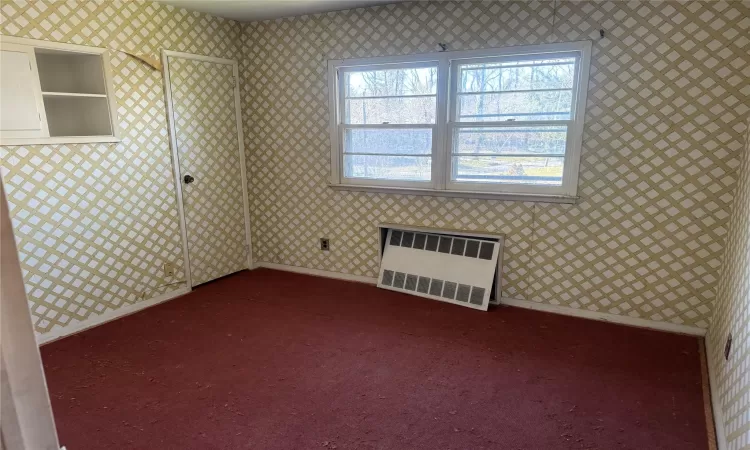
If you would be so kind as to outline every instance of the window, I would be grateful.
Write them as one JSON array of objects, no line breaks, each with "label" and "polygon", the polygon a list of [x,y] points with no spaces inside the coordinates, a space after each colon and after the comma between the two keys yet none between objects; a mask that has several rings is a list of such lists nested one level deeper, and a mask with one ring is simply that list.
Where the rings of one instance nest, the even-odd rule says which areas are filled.
[{"label": "window", "polygon": [[437,64],[395,67],[374,70],[362,69],[342,70],[342,114],[341,126],[343,137],[343,178],[348,179],[363,179],[428,182],[431,178],[431,169],[437,110]]},{"label": "window", "polygon": [[330,61],[332,185],[339,187],[397,189],[468,195],[480,193],[549,197],[575,197],[576,193],[587,80],[591,46],[590,42],[569,43],[462,52],[446,52],[423,55]]}]

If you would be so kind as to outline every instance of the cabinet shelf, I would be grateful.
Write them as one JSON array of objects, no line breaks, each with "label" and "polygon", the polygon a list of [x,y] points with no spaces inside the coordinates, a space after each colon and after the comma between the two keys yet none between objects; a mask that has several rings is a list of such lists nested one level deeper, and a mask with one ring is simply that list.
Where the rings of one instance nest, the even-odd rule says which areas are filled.
[{"label": "cabinet shelf", "polygon": [[108,96],[105,94],[81,93],[61,92],[42,92],[42,95],[46,97],[78,97],[101,98],[105,98]]}]

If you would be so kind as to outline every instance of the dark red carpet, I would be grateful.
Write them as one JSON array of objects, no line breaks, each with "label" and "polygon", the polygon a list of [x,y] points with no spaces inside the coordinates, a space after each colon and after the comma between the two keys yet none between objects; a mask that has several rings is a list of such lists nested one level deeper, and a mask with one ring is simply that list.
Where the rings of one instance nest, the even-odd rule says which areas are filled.
[{"label": "dark red carpet", "polygon": [[267,270],[240,273],[198,288],[194,293],[43,347],[42,352],[61,442],[70,450],[113,449],[582,449],[707,449],[697,338],[687,337],[507,307],[486,313],[353,283]]}]

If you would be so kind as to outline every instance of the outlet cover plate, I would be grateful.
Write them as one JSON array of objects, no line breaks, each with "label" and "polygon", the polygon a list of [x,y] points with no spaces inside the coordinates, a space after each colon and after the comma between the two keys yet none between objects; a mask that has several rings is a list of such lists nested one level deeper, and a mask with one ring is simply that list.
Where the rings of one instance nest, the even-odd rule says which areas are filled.
[{"label": "outlet cover plate", "polygon": [[163,266],[164,272],[164,276],[167,277],[174,277],[175,273],[175,266],[173,263],[166,262]]}]

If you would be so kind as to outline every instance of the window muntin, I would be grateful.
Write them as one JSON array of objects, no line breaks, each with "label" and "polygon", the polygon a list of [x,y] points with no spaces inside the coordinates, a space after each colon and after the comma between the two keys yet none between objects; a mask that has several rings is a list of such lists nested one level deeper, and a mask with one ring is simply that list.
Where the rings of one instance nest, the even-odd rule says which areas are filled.
[{"label": "window muntin", "polygon": [[331,98],[335,99],[338,133],[332,135],[332,158],[334,183],[400,187],[467,192],[480,191],[574,196],[576,192],[585,94],[591,42],[580,42],[499,49],[330,62],[337,84]]},{"label": "window muntin", "polygon": [[561,185],[567,135],[567,127],[553,126],[527,126],[523,127],[500,127],[458,128],[454,134],[452,169],[452,179],[462,182],[549,185]]},{"label": "window muntin", "polygon": [[567,126],[539,125],[537,126],[502,127],[464,127],[458,128],[455,134],[454,149],[457,153],[478,155],[485,154],[492,156],[564,156],[565,151]]},{"label": "window muntin", "polygon": [[453,156],[453,166],[456,173],[454,179],[467,182],[549,185],[560,185],[563,172],[563,157],[534,157],[471,155],[469,156]]},{"label": "window muntin", "polygon": [[344,104],[344,124],[432,124],[436,123],[437,65],[430,67],[391,68],[387,69],[346,71],[343,76]]},{"label": "window muntin", "polygon": [[518,120],[528,121],[537,120],[569,120],[571,114],[576,58],[543,58],[528,60],[504,60],[493,62],[459,64],[457,90],[458,122]]},{"label": "window muntin", "polygon": [[436,120],[436,104],[434,96],[422,96],[418,97],[392,97],[380,98],[346,99],[346,124],[359,124],[363,125],[370,124],[434,124]]},{"label": "window muntin", "polygon": [[433,131],[429,128],[382,128],[364,128],[344,129],[344,157],[343,164],[345,178],[362,178],[386,180],[419,181],[430,181]]},{"label": "window muntin", "polygon": [[418,181],[429,181],[431,172],[431,159],[428,157],[408,156],[345,154],[344,157],[345,177],[350,178],[361,178],[379,180]]}]

